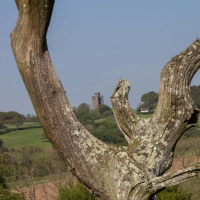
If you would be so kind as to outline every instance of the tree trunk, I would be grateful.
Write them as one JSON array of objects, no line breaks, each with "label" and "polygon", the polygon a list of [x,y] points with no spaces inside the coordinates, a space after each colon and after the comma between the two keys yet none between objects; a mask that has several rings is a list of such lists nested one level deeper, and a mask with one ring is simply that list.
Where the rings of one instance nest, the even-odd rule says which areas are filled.
[{"label": "tree trunk", "polygon": [[199,111],[191,99],[189,85],[193,76],[198,69],[200,64],[200,42],[198,39],[184,51],[174,58],[162,69],[160,85],[159,100],[157,108],[151,119],[140,119],[131,108],[128,101],[128,94],[130,86],[127,80],[119,80],[111,98],[114,114],[120,129],[129,143],[128,147],[121,147],[111,146],[100,141],[91,135],[80,123],[77,119],[69,103],[62,85],[51,62],[46,42],[46,35],[54,4],[54,0],[15,0],[19,13],[18,21],[14,30],[11,35],[11,43],[17,64],[25,85],[29,94],[35,110],[45,132],[53,146],[65,161],[73,173],[80,181],[86,185],[89,190],[102,200],[145,200],[165,187],[176,184],[194,177],[200,168],[196,166],[173,173],[164,174],[171,165],[173,157],[173,151],[178,140],[185,130],[192,126],[197,125]]}]

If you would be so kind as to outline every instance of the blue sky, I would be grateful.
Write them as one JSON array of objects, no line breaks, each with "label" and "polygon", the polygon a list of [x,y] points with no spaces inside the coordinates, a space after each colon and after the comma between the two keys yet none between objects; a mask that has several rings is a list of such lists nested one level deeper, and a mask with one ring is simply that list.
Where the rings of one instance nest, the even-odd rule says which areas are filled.
[{"label": "blue sky", "polygon": [[[169,60],[188,46],[198,37],[200,37],[200,1],[196,0],[190,0],[162,1],[154,0],[150,1],[122,0],[56,0],[53,13],[47,37],[48,45],[52,61],[60,78],[72,106],[77,106],[83,103],[92,104],[91,96],[96,92],[100,92],[104,97],[104,103],[110,106],[110,97],[119,78],[126,78],[131,84],[131,90],[129,96],[129,100],[132,107],[136,108],[140,100],[141,95],[150,91],[158,92],[160,71]],[[14,110],[26,115],[35,113],[17,68],[10,46],[10,34],[14,28],[18,15],[14,0],[1,1],[0,14],[0,83],[1,87],[0,98],[0,111],[9,111]],[[191,84],[200,85],[200,72],[197,72]]]}]

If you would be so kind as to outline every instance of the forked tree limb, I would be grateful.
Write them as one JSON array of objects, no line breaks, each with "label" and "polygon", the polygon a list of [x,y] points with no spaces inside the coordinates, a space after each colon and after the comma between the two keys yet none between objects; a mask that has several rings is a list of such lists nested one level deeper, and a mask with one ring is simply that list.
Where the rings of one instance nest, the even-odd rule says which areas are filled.
[{"label": "forked tree limb", "polygon": [[[18,21],[15,28],[11,35],[11,43],[15,58],[21,75],[30,97],[38,117],[45,132],[53,146],[67,164],[73,173],[83,183],[100,199],[105,200],[146,200],[159,189],[163,188],[171,184],[174,180],[178,183],[185,180],[184,176],[178,175],[177,176],[163,175],[166,170],[171,166],[175,144],[184,131],[191,126],[197,124],[198,110],[195,106],[190,96],[189,89],[190,80],[199,67],[199,61],[200,43],[197,39],[190,47],[170,61],[163,70],[161,76],[160,91],[159,102],[155,113],[150,120],[140,119],[131,108],[128,102],[129,83],[125,80],[120,80],[111,98],[116,119],[121,130],[124,134],[129,144],[128,147],[118,147],[101,142],[88,132],[80,123],[73,112],[62,85],[51,62],[46,41],[46,35],[54,4],[54,0],[15,0],[19,11]],[[184,175],[190,177],[188,170]],[[192,171],[198,171],[199,167]],[[158,181],[157,187],[154,181]]]},{"label": "forked tree limb", "polygon": [[196,166],[189,167],[185,169],[177,171],[178,172],[171,173],[167,173],[159,177],[152,179],[152,184],[155,189],[154,188],[155,192],[157,190],[163,189],[163,186],[167,187],[171,186],[176,185],[183,182],[191,179],[197,176],[200,171],[200,165],[196,165]]},{"label": "forked tree limb", "polygon": [[[11,35],[11,43],[18,67],[36,112],[44,130],[54,147],[65,160],[65,161],[74,174],[78,174],[78,178],[94,191],[99,196],[102,190],[102,184],[97,171],[100,171],[99,161],[106,162],[105,159],[110,155],[104,156],[105,152],[109,152],[112,148],[98,140],[88,132],[76,118],[66,96],[64,89],[59,79],[51,62],[46,42],[46,34],[53,8],[54,0],[16,0],[16,2],[19,12],[18,20],[15,28]],[[104,192],[103,197],[108,195]]]},{"label": "forked tree limb", "polygon": [[129,144],[132,143],[135,135],[134,134],[135,127],[136,127],[140,119],[139,117],[134,111],[131,107],[128,101],[128,94],[130,89],[130,85],[128,81],[126,79],[124,80],[120,79],[117,84],[113,93],[111,97],[111,101],[115,118],[119,128],[122,132],[124,135],[126,139]]},{"label": "forked tree limb", "polygon": [[128,100],[128,94],[130,86],[126,80],[120,80],[117,85],[115,90],[111,98],[114,113],[119,127],[128,139],[129,145],[133,144],[135,158],[141,165],[153,170],[155,174],[160,175],[164,173],[171,165],[173,156],[173,151],[178,140],[185,131],[192,126],[197,125],[199,112],[190,95],[190,83],[192,78],[200,66],[200,42],[198,38],[185,50],[171,60],[164,68],[161,73],[159,97],[158,105],[154,114],[151,118],[145,121],[139,118],[130,107]]}]

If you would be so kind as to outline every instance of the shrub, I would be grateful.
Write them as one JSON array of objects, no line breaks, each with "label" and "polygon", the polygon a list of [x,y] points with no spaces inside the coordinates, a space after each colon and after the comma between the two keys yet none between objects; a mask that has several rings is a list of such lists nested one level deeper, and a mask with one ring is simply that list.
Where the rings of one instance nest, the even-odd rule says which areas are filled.
[{"label": "shrub", "polygon": [[3,141],[4,140],[0,139],[0,147],[3,147]]},{"label": "shrub", "polygon": [[104,112],[105,116],[107,114],[105,112],[107,111],[108,116],[109,115],[111,110],[109,107],[110,106],[105,105],[101,105],[98,107],[98,111],[101,116]]},{"label": "shrub", "polygon": [[94,195],[89,192],[86,188],[85,186],[78,182],[75,184],[71,183],[67,186],[62,187],[60,188],[58,200],[97,200]]},{"label": "shrub", "polygon": [[0,120],[0,129],[6,129],[6,127]]},{"label": "shrub", "polygon": [[191,193],[189,193],[185,191],[178,185],[174,186],[172,186],[165,189],[158,194],[158,196],[159,200],[191,200]]},{"label": "shrub", "polygon": [[0,199],[5,200],[24,200],[24,199],[21,195],[14,193],[13,194],[10,190],[6,189],[1,185],[0,186]]}]

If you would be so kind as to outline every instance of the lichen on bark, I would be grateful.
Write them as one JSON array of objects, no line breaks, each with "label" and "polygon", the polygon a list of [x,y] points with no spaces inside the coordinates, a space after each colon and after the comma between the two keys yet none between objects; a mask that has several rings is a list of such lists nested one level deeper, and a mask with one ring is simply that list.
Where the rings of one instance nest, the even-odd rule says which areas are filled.
[{"label": "lichen on bark", "polygon": [[200,66],[200,41],[197,39],[185,50],[171,60],[164,68],[161,73],[159,99],[157,109],[151,118],[147,120],[139,118],[128,102],[128,94],[130,86],[127,80],[119,80],[111,98],[114,113],[118,125],[128,142],[128,147],[119,147],[112,145],[105,144],[97,139],[84,128],[80,123],[73,112],[62,85],[52,64],[48,51],[46,40],[46,35],[54,4],[54,0],[16,0],[17,7],[19,12],[19,17],[15,28],[11,35],[11,43],[14,55],[21,75],[39,119],[46,134],[54,147],[65,161],[73,173],[83,183],[100,199],[105,200],[145,200],[157,192],[165,187],[179,183],[195,176],[199,170],[200,166],[197,166],[174,173],[164,174],[171,165],[172,161],[174,148],[178,140],[186,129],[197,124],[199,111],[194,104],[190,95],[189,86],[191,79]]}]

